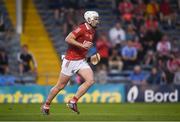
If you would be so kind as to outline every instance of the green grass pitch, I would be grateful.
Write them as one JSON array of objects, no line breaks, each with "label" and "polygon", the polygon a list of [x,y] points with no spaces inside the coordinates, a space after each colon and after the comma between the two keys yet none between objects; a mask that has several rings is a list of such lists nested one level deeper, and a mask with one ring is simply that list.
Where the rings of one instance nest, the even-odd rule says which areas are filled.
[{"label": "green grass pitch", "polygon": [[129,104],[125,103],[127,104],[78,104],[79,109],[81,113],[78,115],[67,108],[65,104],[52,104],[51,109],[51,114],[48,116],[42,115],[40,112],[40,104],[0,104],[0,121],[53,121],[58,121],[56,120],[63,121],[180,121],[180,103],[176,103],[170,104],[171,103],[158,104],[152,103],[154,104],[137,103],[139,104]]}]

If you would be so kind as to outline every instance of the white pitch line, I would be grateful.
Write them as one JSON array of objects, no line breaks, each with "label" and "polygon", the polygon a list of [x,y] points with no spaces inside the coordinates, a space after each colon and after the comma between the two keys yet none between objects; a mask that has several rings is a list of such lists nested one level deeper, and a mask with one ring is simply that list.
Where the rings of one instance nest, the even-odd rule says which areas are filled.
[{"label": "white pitch line", "polygon": [[[143,116],[147,116],[143,114],[139,114],[133,113],[133,114],[119,113],[82,113],[79,115],[91,115],[89,116],[96,115],[107,115],[105,116],[112,115],[117,115],[121,116],[122,114],[122,116],[126,115],[133,116],[138,116],[136,115],[141,116],[142,115]],[[43,114],[39,112],[37,113],[0,113],[0,116],[4,116],[8,115],[9,116],[24,115],[39,115]],[[72,113],[74,112],[70,113],[52,113],[49,115],[76,115],[76,113]],[[158,116],[164,116],[168,114],[166,114],[158,114]],[[152,115],[155,116],[157,115]],[[176,116],[178,115],[173,115]]]},{"label": "white pitch line", "polygon": [[[133,121],[129,120],[131,121],[60,121],[63,122],[180,122],[178,121]],[[58,122],[56,121],[0,121],[1,122]]]}]

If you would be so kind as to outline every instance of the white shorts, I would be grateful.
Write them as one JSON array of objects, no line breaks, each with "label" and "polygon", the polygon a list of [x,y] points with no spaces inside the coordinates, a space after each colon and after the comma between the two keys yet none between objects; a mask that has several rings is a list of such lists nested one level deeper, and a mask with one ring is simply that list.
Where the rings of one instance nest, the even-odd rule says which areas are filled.
[{"label": "white shorts", "polygon": [[62,73],[68,76],[71,76],[81,69],[90,68],[90,67],[86,60],[85,59],[79,60],[68,60],[64,58],[63,61],[61,69],[61,73]]}]

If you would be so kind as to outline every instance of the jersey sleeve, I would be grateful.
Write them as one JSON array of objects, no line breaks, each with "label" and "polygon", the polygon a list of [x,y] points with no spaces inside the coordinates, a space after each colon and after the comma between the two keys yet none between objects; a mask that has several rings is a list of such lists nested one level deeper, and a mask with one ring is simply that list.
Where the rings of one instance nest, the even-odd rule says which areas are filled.
[{"label": "jersey sleeve", "polygon": [[76,38],[83,34],[83,28],[81,27],[77,27],[76,29],[72,31],[72,33],[75,37]]}]

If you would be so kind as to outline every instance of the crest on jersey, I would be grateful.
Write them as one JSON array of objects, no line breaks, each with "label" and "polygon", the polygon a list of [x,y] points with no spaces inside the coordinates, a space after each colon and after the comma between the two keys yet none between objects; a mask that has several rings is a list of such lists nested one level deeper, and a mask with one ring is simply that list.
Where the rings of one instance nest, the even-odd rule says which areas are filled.
[{"label": "crest on jersey", "polygon": [[86,37],[90,38],[91,41],[93,37],[91,36],[93,35],[88,34],[85,34]]}]

